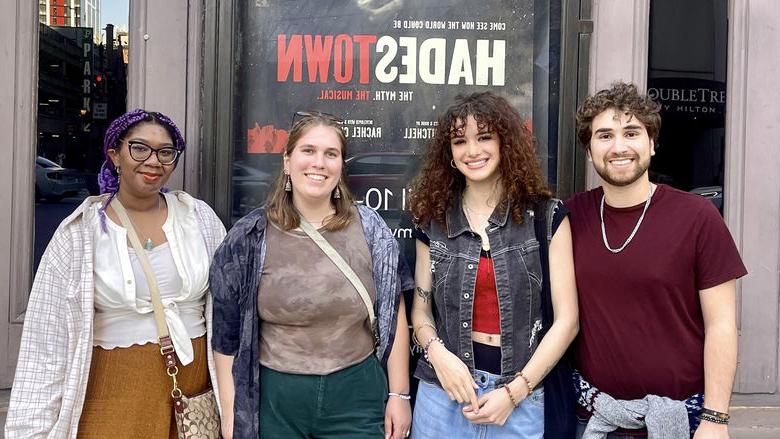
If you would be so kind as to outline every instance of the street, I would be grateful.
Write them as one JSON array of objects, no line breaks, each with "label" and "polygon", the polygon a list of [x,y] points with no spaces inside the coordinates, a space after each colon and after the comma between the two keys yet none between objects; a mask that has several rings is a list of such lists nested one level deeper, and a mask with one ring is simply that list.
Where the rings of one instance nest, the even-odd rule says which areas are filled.
[{"label": "street", "polygon": [[38,264],[47,245],[60,222],[76,209],[87,195],[84,190],[80,196],[68,198],[65,198],[58,202],[36,201],[35,206],[34,233],[34,263],[33,272],[37,271]]}]

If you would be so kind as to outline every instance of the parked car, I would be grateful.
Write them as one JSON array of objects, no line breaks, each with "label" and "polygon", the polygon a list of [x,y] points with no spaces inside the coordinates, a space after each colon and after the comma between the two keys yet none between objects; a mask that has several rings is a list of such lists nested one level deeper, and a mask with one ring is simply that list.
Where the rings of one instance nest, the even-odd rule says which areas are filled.
[{"label": "parked car", "polygon": [[718,209],[722,214],[723,208],[723,190],[722,186],[710,186],[706,187],[699,187],[693,189],[689,192],[700,195],[710,200]]},{"label": "parked car", "polygon": [[35,195],[36,201],[43,199],[55,202],[67,197],[77,195],[81,190],[86,189],[86,181],[82,174],[76,170],[64,168],[58,164],[41,156],[37,156],[35,172],[36,176],[35,187]]}]

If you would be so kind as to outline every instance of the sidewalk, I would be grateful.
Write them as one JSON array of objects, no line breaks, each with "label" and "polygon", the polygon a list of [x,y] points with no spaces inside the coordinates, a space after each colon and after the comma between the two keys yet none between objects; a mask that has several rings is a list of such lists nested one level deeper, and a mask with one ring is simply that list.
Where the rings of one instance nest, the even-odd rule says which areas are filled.
[{"label": "sidewalk", "polygon": [[732,418],[730,425],[730,433],[731,439],[775,439],[780,438],[780,407],[732,407],[730,411]]},{"label": "sidewalk", "polygon": [[[731,439],[775,439],[780,438],[780,407],[731,407],[732,418],[730,428],[730,435]],[[3,428],[6,418],[10,389],[0,390],[0,439],[4,439]]]}]

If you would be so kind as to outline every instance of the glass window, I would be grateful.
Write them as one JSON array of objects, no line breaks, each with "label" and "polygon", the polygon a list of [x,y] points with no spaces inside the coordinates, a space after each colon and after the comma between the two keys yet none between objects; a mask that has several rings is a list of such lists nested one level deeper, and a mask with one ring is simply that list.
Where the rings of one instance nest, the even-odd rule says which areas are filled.
[{"label": "glass window", "polygon": [[401,226],[401,213],[406,208],[407,184],[417,173],[427,142],[433,137],[438,116],[459,94],[491,90],[510,99],[538,136],[543,170],[555,169],[555,148],[547,148],[548,141],[557,142],[557,101],[551,102],[549,96],[555,96],[560,48],[557,36],[560,11],[560,0],[486,1],[478,9],[468,0],[412,2],[360,2],[337,0],[329,2],[239,2],[238,7],[239,62],[234,115],[236,133],[233,144],[232,222],[264,202],[270,184],[281,170],[282,154],[294,112],[301,110],[318,110],[340,116],[348,143],[347,182],[357,199],[380,212],[399,237],[411,236],[408,224]]},{"label": "glass window", "polygon": [[103,161],[102,142],[109,122],[126,111],[127,79],[126,47],[117,43],[117,27],[126,30],[129,16],[128,0],[105,3],[102,12],[108,29],[65,26],[55,17],[47,24],[45,14],[41,14],[39,38],[38,137],[35,176],[35,199],[34,270],[36,270],[43,252],[57,226],[68,215],[88,196],[98,194],[97,174]]},{"label": "glass window", "polygon": [[404,174],[408,168],[412,167],[416,169],[420,159],[411,154],[406,153],[369,153],[362,156],[352,156],[347,163],[347,173],[350,177],[360,175]]},{"label": "glass window", "polygon": [[722,210],[723,199],[726,90],[728,11],[728,0],[691,0],[684,2],[669,0],[655,0],[651,2],[650,29],[650,54],[648,78],[648,94],[662,105],[662,125],[655,156],[651,162],[650,175],[652,181],[671,185],[677,188],[702,195],[710,199]]}]

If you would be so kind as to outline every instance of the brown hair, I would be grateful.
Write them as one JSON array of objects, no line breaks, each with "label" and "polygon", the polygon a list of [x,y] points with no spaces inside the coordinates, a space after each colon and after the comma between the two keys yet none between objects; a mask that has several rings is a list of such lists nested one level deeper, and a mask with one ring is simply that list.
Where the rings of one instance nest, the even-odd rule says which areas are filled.
[{"label": "brown hair", "polygon": [[489,92],[457,96],[455,102],[439,118],[435,135],[430,143],[420,171],[413,184],[410,205],[411,211],[420,225],[428,225],[432,219],[444,223],[446,212],[456,196],[460,196],[465,186],[465,177],[450,165],[452,158],[451,139],[463,130],[468,116],[473,116],[480,130],[497,132],[500,144],[499,152],[500,156],[499,172],[503,190],[499,206],[510,201],[512,217],[518,223],[522,222],[523,211],[537,200],[551,197],[542,175],[536,154],[533,136],[516,109],[504,98]]},{"label": "brown hair", "polygon": [[[293,203],[293,193],[285,191],[284,187],[288,177],[281,171],[273,184],[267,202],[266,210],[269,219],[280,226],[284,230],[289,231],[300,226],[300,215]],[[298,140],[302,137],[312,128],[319,126],[331,127],[337,134],[341,148],[343,165],[347,153],[346,138],[337,121],[332,116],[316,113],[312,113],[295,123],[290,132],[285,148],[285,155],[290,156]],[[337,199],[331,197],[331,202],[335,210],[334,214],[327,218],[323,226],[325,230],[334,231],[345,228],[349,223],[352,217],[353,197],[348,188],[346,182],[345,166],[342,166],[342,174],[335,188],[340,191],[341,197]]]},{"label": "brown hair", "polygon": [[652,100],[649,96],[640,94],[635,85],[621,82],[616,82],[611,85],[611,88],[602,90],[587,98],[579,107],[576,114],[576,129],[578,142],[585,150],[589,150],[592,133],[592,122],[594,118],[603,112],[612,108],[616,109],[637,118],[645,127],[649,136],[653,141],[657,141],[661,126],[660,105]]}]

